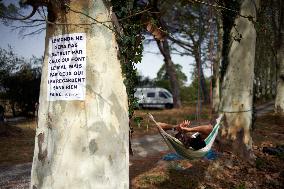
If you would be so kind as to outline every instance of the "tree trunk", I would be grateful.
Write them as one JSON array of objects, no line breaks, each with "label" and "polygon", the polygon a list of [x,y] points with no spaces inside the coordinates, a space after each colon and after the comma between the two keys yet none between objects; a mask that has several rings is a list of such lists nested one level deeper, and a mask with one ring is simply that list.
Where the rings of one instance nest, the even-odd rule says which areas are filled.
[{"label": "tree trunk", "polygon": [[271,65],[271,69],[270,84],[270,90],[271,98],[274,99],[275,99],[276,84],[275,79],[276,72],[275,65],[275,61],[274,61],[275,59],[272,55],[270,58],[270,62],[274,63]]},{"label": "tree trunk", "polygon": [[[256,33],[253,22],[246,18],[240,17],[236,17],[235,22],[235,28],[231,28],[231,36],[238,36],[237,30],[242,36],[240,41],[233,40],[229,48],[228,57],[228,66],[222,84],[222,94],[220,106],[225,115],[225,121],[220,134],[224,137],[223,144],[231,149],[237,154],[250,161],[254,156],[252,150],[252,139],[250,133],[252,121],[253,89],[254,69],[255,55]],[[258,1],[245,0],[241,2],[240,13],[242,15],[250,15],[256,18],[256,5],[258,5]]]},{"label": "tree trunk", "polygon": [[219,72],[221,59],[222,57],[222,48],[223,42],[222,38],[223,34],[223,29],[222,22],[219,17],[220,16],[217,16],[217,20],[218,38],[217,51],[216,58],[213,65],[213,82],[212,101],[213,99],[212,106],[213,110],[215,113],[219,111],[220,97],[220,74]]},{"label": "tree trunk", "polygon": [[4,122],[5,116],[4,118],[5,111],[4,107],[0,104],[0,135],[6,132],[6,127],[4,123]]},{"label": "tree trunk", "polygon": [[209,98],[210,100],[208,92],[206,85],[206,82],[202,66],[201,56],[199,52],[199,50],[195,50],[194,52],[194,56],[196,63],[197,72],[199,72],[198,75],[199,75],[200,83],[198,84],[201,90],[202,98],[204,102],[205,103],[209,103]]},{"label": "tree trunk", "polygon": [[280,1],[279,23],[278,25],[279,29],[278,28],[279,34],[278,35],[277,61],[279,69],[279,73],[277,87],[277,91],[275,103],[275,111],[276,113],[284,115],[284,9],[284,5],[283,1]]},{"label": "tree trunk", "polygon": [[[277,54],[278,64],[280,69],[279,70],[279,74],[277,86],[277,91],[275,103],[275,112],[280,114],[284,114],[284,45],[282,45],[280,49],[278,50]],[[281,43],[283,44],[283,42]]]},{"label": "tree trunk", "polygon": [[171,90],[172,88],[173,98],[173,104],[175,108],[179,108],[182,106],[180,96],[180,88],[179,83],[177,79],[177,76],[173,61],[172,61],[171,57],[170,50],[167,39],[166,39],[163,41],[156,40],[158,46],[161,53],[164,57],[164,60],[167,74],[169,75]]},{"label": "tree trunk", "polygon": [[6,126],[4,122],[5,121],[0,121],[0,136],[5,133],[6,133]]},{"label": "tree trunk", "polygon": [[12,112],[13,117],[16,117],[15,102],[11,102],[11,106]]},{"label": "tree trunk", "polygon": [[5,110],[3,106],[1,104],[0,107],[0,135],[4,133],[6,133],[6,126],[4,122],[5,117],[4,116]]},{"label": "tree trunk", "polygon": [[[47,24],[45,47],[45,55],[42,74],[38,116],[38,124],[36,132],[34,154],[31,179],[31,189],[52,189],[78,189],[103,188],[110,189],[129,188],[128,113],[127,96],[121,73],[120,63],[117,57],[117,46],[114,33],[101,24],[81,25],[73,25],[78,23],[85,24],[94,22],[87,15],[102,21],[111,20],[111,14],[110,7],[102,0],[90,0],[86,1],[70,1],[70,8],[65,8],[57,1],[50,1],[48,8],[48,17],[57,23],[66,23],[64,24]],[[67,53],[67,55],[59,55],[59,51]],[[111,23],[107,22],[107,26],[111,27]],[[61,62],[51,63],[59,59]],[[69,33],[69,39],[65,35]],[[61,67],[53,67],[54,64]],[[74,13],[79,11],[83,13]],[[78,80],[69,80],[74,78]]]}]

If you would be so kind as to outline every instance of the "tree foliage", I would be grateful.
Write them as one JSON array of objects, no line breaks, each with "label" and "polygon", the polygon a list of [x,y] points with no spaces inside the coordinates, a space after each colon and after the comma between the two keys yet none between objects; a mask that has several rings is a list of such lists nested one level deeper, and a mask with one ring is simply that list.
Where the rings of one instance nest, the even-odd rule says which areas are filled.
[{"label": "tree foliage", "polygon": [[[206,102],[209,102],[209,95],[208,91],[206,87],[206,83],[204,73],[205,70],[211,62],[208,61],[209,57],[209,51],[210,35],[209,29],[215,30],[212,32],[217,34],[216,29],[216,19],[210,18],[208,13],[209,9],[208,7],[201,4],[191,3],[188,1],[179,0],[172,4],[168,3],[164,3],[164,9],[168,10],[164,12],[164,16],[168,26],[169,30],[169,38],[172,42],[171,49],[172,47],[173,51],[181,55],[185,55],[194,57],[195,63],[195,68],[196,73],[199,73],[200,80],[201,91],[203,98]],[[215,54],[216,48],[216,34],[213,42],[215,42],[210,50]],[[215,22],[215,27],[210,28],[208,24],[212,22],[214,24]],[[170,8],[171,5],[174,8]]]},{"label": "tree foliage", "polygon": [[[170,91],[172,91],[169,79],[170,79],[168,73],[166,71],[165,65],[164,63],[157,73],[157,77],[155,78],[155,82],[156,86],[162,87],[168,89]],[[187,76],[182,72],[182,66],[178,64],[174,64],[175,69],[177,77],[177,78],[179,85],[181,88],[184,87],[187,80]]]},{"label": "tree foliage", "polygon": [[1,97],[6,100],[9,101],[12,108],[12,111],[15,116],[16,112],[15,106],[19,107],[20,112],[26,115],[30,112],[35,112],[35,105],[38,101],[39,96],[41,73],[41,65],[42,59],[40,58],[33,57],[29,60],[19,56],[14,53],[12,47],[8,50],[0,49],[0,81]]},{"label": "tree foliage", "polygon": [[138,73],[137,78],[137,83],[136,87],[154,87],[156,86],[155,81],[155,80],[148,77],[146,77]]},{"label": "tree foliage", "polygon": [[134,2],[126,0],[113,0],[112,3],[113,9],[118,19],[122,19],[119,22],[122,31],[117,35],[117,39],[119,47],[121,64],[124,77],[125,77],[124,83],[125,83],[128,96],[129,114],[130,119],[134,112],[136,105],[136,100],[134,96],[135,91],[135,87],[138,81],[137,78],[137,74],[135,64],[141,62],[142,58],[143,47],[142,42],[143,37],[141,33],[142,29],[141,20],[141,15],[139,14],[136,16],[131,16],[127,19],[123,19],[128,16],[130,15],[134,15],[142,10],[144,6],[140,1],[134,1]]}]

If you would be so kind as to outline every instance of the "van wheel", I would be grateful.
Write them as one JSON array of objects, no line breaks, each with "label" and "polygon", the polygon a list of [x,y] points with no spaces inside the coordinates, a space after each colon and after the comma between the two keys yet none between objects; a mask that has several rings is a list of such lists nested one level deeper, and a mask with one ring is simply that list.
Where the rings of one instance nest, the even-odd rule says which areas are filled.
[{"label": "van wheel", "polygon": [[173,108],[173,104],[169,104],[169,103],[165,105],[166,110],[167,109],[169,109]]}]

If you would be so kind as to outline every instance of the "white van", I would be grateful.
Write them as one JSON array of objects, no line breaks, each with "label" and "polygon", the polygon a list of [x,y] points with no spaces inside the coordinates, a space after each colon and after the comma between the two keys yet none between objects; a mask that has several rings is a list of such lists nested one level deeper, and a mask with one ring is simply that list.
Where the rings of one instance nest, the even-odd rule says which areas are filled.
[{"label": "white van", "polygon": [[163,88],[136,88],[136,91],[134,95],[138,100],[139,107],[142,108],[172,108],[173,106],[173,98],[171,93],[167,90]]}]

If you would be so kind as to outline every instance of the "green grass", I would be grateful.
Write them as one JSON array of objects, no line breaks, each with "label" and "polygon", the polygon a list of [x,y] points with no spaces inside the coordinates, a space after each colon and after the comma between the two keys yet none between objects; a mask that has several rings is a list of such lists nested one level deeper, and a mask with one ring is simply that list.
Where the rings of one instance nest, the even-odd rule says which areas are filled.
[{"label": "green grass", "polygon": [[143,176],[139,179],[139,188],[155,188],[172,189],[176,188],[177,189],[193,189],[197,188],[198,184],[198,181],[194,175],[191,175],[183,171],[180,171],[172,169],[168,169],[168,170],[164,172],[160,172],[150,173]]},{"label": "green grass", "polygon": [[245,185],[246,184],[242,183],[238,185],[234,188],[237,189],[246,189]]}]

